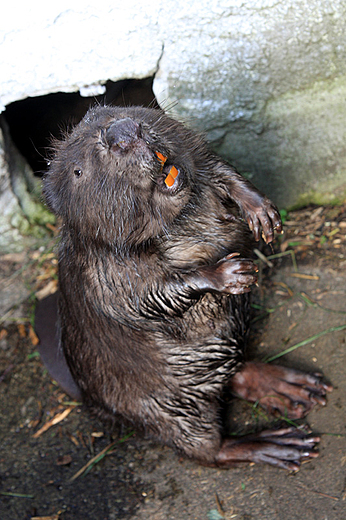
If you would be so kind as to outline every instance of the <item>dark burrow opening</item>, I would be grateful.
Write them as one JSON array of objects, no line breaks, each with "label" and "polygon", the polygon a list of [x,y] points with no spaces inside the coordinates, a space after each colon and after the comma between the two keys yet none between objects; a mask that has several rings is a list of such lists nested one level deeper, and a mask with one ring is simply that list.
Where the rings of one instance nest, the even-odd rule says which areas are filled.
[{"label": "dark burrow opening", "polygon": [[37,176],[42,176],[47,167],[47,159],[49,155],[49,149],[52,139],[59,138],[81,120],[90,106],[97,104],[108,104],[120,106],[138,105],[156,107],[158,106],[152,89],[153,77],[149,77],[141,80],[127,79],[115,82],[108,80],[105,85],[105,93],[101,95],[88,97],[82,97],[79,92],[71,93],[60,92],[43,96],[31,97],[14,102],[7,106],[3,114],[9,127],[10,134],[17,148],[25,158]]}]

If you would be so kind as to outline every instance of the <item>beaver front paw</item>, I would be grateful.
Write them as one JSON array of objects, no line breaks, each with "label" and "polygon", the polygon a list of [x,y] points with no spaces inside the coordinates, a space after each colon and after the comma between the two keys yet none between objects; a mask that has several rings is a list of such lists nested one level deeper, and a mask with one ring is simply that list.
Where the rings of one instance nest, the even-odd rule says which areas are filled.
[{"label": "beaver front paw", "polygon": [[255,240],[259,241],[261,234],[261,228],[262,230],[262,235],[263,239],[266,243],[270,243],[274,237],[274,230],[280,233],[282,232],[282,224],[279,212],[275,205],[266,197],[256,193],[253,193],[250,198],[244,200],[241,206],[242,211],[251,231],[253,232]]},{"label": "beaver front paw", "polygon": [[249,259],[239,258],[239,253],[231,253],[222,259],[217,263],[213,265],[204,267],[199,269],[199,273],[203,281],[202,285],[204,291],[210,291],[231,294],[241,294],[251,291],[250,286],[257,282],[257,274],[258,269],[252,260]]}]

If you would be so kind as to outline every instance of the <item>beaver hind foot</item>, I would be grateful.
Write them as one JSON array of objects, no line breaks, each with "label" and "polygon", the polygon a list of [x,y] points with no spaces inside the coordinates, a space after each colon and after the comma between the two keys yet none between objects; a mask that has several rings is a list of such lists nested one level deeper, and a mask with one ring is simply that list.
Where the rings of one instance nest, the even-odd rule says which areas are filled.
[{"label": "beaver hind foot", "polygon": [[315,436],[309,436],[309,432],[303,429],[292,427],[275,430],[266,430],[256,434],[239,437],[225,438],[222,443],[221,448],[216,458],[216,466],[225,468],[241,462],[249,462],[264,463],[292,471],[297,471],[303,461],[318,457],[318,451],[314,448],[321,438]]},{"label": "beaver hind foot", "polygon": [[332,386],[322,380],[322,374],[309,374],[302,371],[264,363],[249,362],[244,364],[243,368],[235,374],[231,382],[233,392],[238,396],[248,401],[259,404],[268,412],[274,414],[279,414],[290,419],[299,419],[307,415],[316,404],[323,406],[326,404],[326,393],[332,391]]}]

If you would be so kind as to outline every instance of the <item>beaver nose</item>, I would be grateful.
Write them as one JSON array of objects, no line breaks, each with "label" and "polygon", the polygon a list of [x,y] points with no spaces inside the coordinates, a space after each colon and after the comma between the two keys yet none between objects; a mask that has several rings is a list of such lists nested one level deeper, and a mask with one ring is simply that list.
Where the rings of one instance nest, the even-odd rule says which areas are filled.
[{"label": "beaver nose", "polygon": [[130,118],[125,118],[119,120],[115,122],[107,129],[105,137],[106,141],[110,148],[116,146],[125,149],[132,143],[140,136],[140,126]]}]

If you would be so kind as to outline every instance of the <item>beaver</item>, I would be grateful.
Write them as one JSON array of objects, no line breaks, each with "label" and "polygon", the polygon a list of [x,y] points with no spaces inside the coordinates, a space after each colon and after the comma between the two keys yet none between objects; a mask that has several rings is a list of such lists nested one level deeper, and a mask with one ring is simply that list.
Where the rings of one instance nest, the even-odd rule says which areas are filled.
[{"label": "beaver", "polygon": [[323,381],[320,374],[311,375],[297,370],[243,360],[249,321],[249,293],[257,278],[253,254],[254,243],[262,236],[268,244],[282,228],[280,216],[275,205],[232,167],[210,151],[205,139],[159,109],[131,107],[94,106],[66,138],[56,143],[54,157],[43,180],[43,192],[47,204],[62,221],[59,246],[58,342],[63,351],[74,387],[71,392],[80,395],[87,406],[102,418],[120,418],[142,429],[146,434],[204,465],[226,467],[238,462],[262,462],[297,471],[302,460],[316,457],[319,438],[292,426],[266,431],[239,438],[225,435],[222,420],[223,397],[228,391],[252,402],[258,402],[269,411],[294,419],[304,417],[316,403],[324,405],[331,386]]}]

